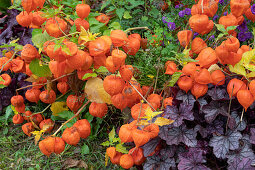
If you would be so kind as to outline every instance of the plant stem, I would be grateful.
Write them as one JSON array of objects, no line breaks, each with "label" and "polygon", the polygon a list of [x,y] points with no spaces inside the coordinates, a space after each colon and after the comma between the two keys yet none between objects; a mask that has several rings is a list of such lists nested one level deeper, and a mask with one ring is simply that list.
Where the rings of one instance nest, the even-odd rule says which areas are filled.
[{"label": "plant stem", "polygon": [[16,56],[14,55],[18,52],[16,51],[15,51],[11,58],[3,65],[2,66],[1,71],[0,69],[0,74],[4,68],[8,63],[12,61],[12,59]]},{"label": "plant stem", "polygon": [[228,125],[230,117],[230,112],[231,108],[232,98],[234,87],[234,83],[233,85],[231,95],[229,106],[228,111],[228,117],[226,125],[226,133],[227,131]]},{"label": "plant stem", "polygon": [[87,101],[78,111],[75,115],[62,124],[52,136],[56,136],[56,135],[63,127],[64,126],[74,118],[79,115],[80,112],[85,108],[87,104],[89,104],[90,101]]},{"label": "plant stem", "polygon": [[143,99],[146,103],[148,103],[149,106],[155,111],[156,111],[153,107],[144,97],[133,85],[132,82],[131,84],[129,80],[129,83],[136,91]]},{"label": "plant stem", "polygon": [[147,27],[133,27],[135,28],[130,28],[124,31],[126,33],[131,32],[129,31],[142,29],[148,30],[153,34],[155,33]]}]

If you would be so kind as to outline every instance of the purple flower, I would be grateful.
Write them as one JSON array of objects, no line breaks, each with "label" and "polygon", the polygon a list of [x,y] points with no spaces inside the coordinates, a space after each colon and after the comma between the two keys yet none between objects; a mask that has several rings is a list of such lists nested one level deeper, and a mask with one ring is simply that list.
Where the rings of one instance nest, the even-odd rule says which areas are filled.
[{"label": "purple flower", "polygon": [[199,34],[200,33],[194,32],[193,37],[193,39],[197,37]]},{"label": "purple flower", "polygon": [[254,3],[251,7],[251,11],[255,16],[255,5]]},{"label": "purple flower", "polygon": [[214,15],[213,19],[214,21],[218,19],[220,17],[217,15],[218,14]]},{"label": "purple flower", "polygon": [[238,39],[241,41],[247,41],[245,40],[249,39],[253,37],[253,34],[250,32],[240,32],[238,35]]},{"label": "purple flower", "polygon": [[165,23],[167,23],[166,19],[167,19],[164,15],[162,18],[162,22]]},{"label": "purple flower", "polygon": [[176,9],[180,8],[184,5],[181,4],[179,4],[175,6]]},{"label": "purple flower", "polygon": [[248,31],[248,26],[247,28],[246,20],[244,20],[242,24],[237,27],[238,30],[242,32],[244,32]]},{"label": "purple flower", "polygon": [[227,14],[227,12],[224,12],[223,15],[226,16]]},{"label": "purple flower", "polygon": [[212,36],[211,35],[209,39],[210,41],[215,39],[215,36],[213,35]]},{"label": "purple flower", "polygon": [[185,13],[185,11],[180,11],[179,14],[180,17],[184,17]]},{"label": "purple flower", "polygon": [[186,15],[190,15],[191,13],[191,9],[189,8],[185,8],[185,10],[184,10]]},{"label": "purple flower", "polygon": [[169,29],[171,30],[175,30],[176,26],[174,22],[168,22],[167,24]]},{"label": "purple flower", "polygon": [[219,3],[222,4],[224,3],[224,0],[219,0]]}]

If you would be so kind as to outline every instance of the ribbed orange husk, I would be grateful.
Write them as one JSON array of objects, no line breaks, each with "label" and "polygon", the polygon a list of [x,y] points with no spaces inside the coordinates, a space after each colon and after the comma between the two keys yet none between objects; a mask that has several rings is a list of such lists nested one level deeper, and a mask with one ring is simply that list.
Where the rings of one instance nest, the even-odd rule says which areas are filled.
[{"label": "ribbed orange husk", "polygon": [[141,165],[146,159],[146,157],[144,157],[143,150],[142,148],[138,147],[139,148],[135,147],[129,150],[129,154],[133,157],[134,163],[136,165]]},{"label": "ribbed orange husk", "polygon": [[125,84],[124,80],[122,78],[115,75],[110,75],[106,77],[103,82],[103,86],[106,92],[112,96],[122,92],[123,88],[124,88]]},{"label": "ribbed orange husk", "polygon": [[150,134],[147,132],[142,130],[136,129],[135,128],[132,132],[132,137],[136,146],[137,147],[138,147],[142,146],[148,142],[150,142],[148,141],[152,138],[150,138]]},{"label": "ribbed orange husk", "polygon": [[180,45],[184,47],[188,45],[191,40],[192,35],[192,31],[188,30],[182,30],[184,31],[179,31],[177,34],[178,39],[180,43]]},{"label": "ribbed orange husk", "polygon": [[159,126],[153,123],[151,124],[150,125],[145,127],[143,130],[149,133],[150,137],[150,138],[154,138],[158,136],[159,130]]},{"label": "ribbed orange husk", "polygon": [[118,93],[120,94],[117,94],[111,97],[112,104],[117,108],[121,110],[122,110],[127,107],[128,103],[128,102],[125,96],[124,97],[122,93]]},{"label": "ribbed orange husk", "polygon": [[230,0],[230,5],[231,13],[237,17],[243,15],[248,8],[249,10],[250,4],[249,0]]},{"label": "ribbed orange husk", "polygon": [[141,108],[141,103],[137,103],[139,104],[135,104],[131,109],[131,115],[135,120],[138,119],[139,113],[141,118],[142,117],[145,116],[145,111],[151,107],[147,104],[143,103]]},{"label": "ribbed orange husk", "polygon": [[239,40],[235,37],[231,37],[227,39],[224,44],[228,51],[231,52],[235,52],[236,53],[240,46],[240,44]]},{"label": "ribbed orange husk", "polygon": [[203,68],[208,68],[212,65],[217,63],[218,60],[216,54],[215,50],[214,50],[210,47],[208,47],[206,48],[201,51],[196,59],[197,60],[198,60],[199,65]]},{"label": "ribbed orange husk", "polygon": [[216,70],[211,73],[212,84],[217,85],[217,86],[225,84],[225,74],[220,70]]},{"label": "ribbed orange husk", "polygon": [[119,65],[115,65],[113,62],[113,57],[112,56],[108,56],[106,60],[106,61],[105,65],[108,71],[112,73],[114,73],[119,69]]},{"label": "ribbed orange husk", "polygon": [[125,32],[121,30],[115,30],[111,31],[110,37],[114,46],[116,47],[120,47],[122,46],[129,41]]},{"label": "ribbed orange husk", "polygon": [[135,38],[131,38],[133,37],[129,38],[128,37],[129,41],[127,43],[122,46],[123,50],[128,54],[130,55],[134,55],[139,51],[140,47],[140,43],[139,39]]},{"label": "ribbed orange husk", "polygon": [[111,17],[106,15],[107,14],[100,13],[102,14],[94,18],[97,20],[102,23],[105,23],[106,26],[110,20]]},{"label": "ribbed orange husk", "polygon": [[194,63],[189,63],[183,66],[185,67],[182,68],[182,72],[186,75],[190,75],[188,76],[195,74],[195,73],[197,69],[196,68],[196,64]]},{"label": "ribbed orange husk", "polygon": [[250,107],[254,101],[254,97],[250,91],[245,89],[246,90],[239,90],[237,93],[237,98],[239,103],[244,107],[245,111],[247,111],[248,107]]},{"label": "ribbed orange husk", "polygon": [[67,144],[76,146],[79,143],[80,139],[80,135],[78,129],[76,127],[72,126],[71,128],[66,128],[63,133],[62,136],[63,139]]},{"label": "ribbed orange husk", "polygon": [[133,75],[134,69],[132,65],[125,65],[121,66],[121,67],[119,71],[121,76],[123,80],[127,81],[131,80],[131,79]]},{"label": "ribbed orange husk", "polygon": [[203,15],[198,14],[191,16],[189,20],[189,24],[193,31],[194,31],[202,35],[209,33],[212,29],[214,27],[212,27],[209,19],[207,15]]},{"label": "ribbed orange husk", "polygon": [[236,97],[238,91],[241,90],[245,90],[247,88],[246,84],[242,81],[238,79],[234,78],[235,79],[231,79],[228,84],[227,88],[227,92],[228,92],[230,98],[234,96]]},{"label": "ribbed orange husk", "polygon": [[[238,21],[236,17],[232,14],[227,14],[229,15],[223,16],[219,19],[219,24],[224,25],[225,29],[227,29],[227,27],[232,26],[234,26],[238,24]],[[234,32],[233,29],[232,31],[228,31],[228,33],[230,33]]]},{"label": "ribbed orange husk", "polygon": [[165,65],[166,66],[166,70],[165,74],[172,75],[176,72],[179,70],[177,70],[177,66],[174,62],[170,61],[167,61]]},{"label": "ribbed orange husk", "polygon": [[252,80],[249,84],[249,89],[255,100],[255,80]]},{"label": "ribbed orange husk", "polygon": [[247,18],[253,22],[255,22],[255,15],[251,12],[251,8],[250,8],[246,10],[245,15]]},{"label": "ribbed orange husk", "polygon": [[190,77],[186,76],[183,76],[182,78],[181,76],[177,82],[178,87],[186,92],[187,93],[190,89],[191,91],[191,89],[193,85],[193,81]]},{"label": "ribbed orange husk", "polygon": [[192,41],[191,48],[192,52],[197,53],[195,54],[199,54],[203,49],[207,48],[207,45],[204,40],[198,37],[197,37]]},{"label": "ribbed orange husk", "polygon": [[39,96],[41,92],[39,89],[32,88],[32,89],[27,90],[25,94],[25,96],[28,101],[37,103],[40,99],[39,100]]},{"label": "ribbed orange husk", "polygon": [[46,89],[45,91],[42,91],[39,96],[40,100],[45,103],[51,104],[51,103],[55,102],[56,98],[56,93],[52,90],[49,91],[49,93]]},{"label": "ribbed orange husk", "polygon": [[164,107],[165,109],[168,105],[171,106],[172,106],[173,98],[174,97],[167,97],[169,98],[165,98],[163,102]]},{"label": "ribbed orange husk", "polygon": [[162,96],[161,96],[157,94],[150,94],[147,99],[147,100],[150,104],[154,104],[155,107],[154,108],[156,111],[159,107],[160,109],[161,104]]},{"label": "ribbed orange husk", "polygon": [[55,19],[52,18],[47,20],[46,23],[45,28],[47,33],[51,36],[57,38],[61,36],[62,34],[63,36],[63,32],[65,32],[67,28],[67,23],[63,20],[58,17],[53,18]]},{"label": "ribbed orange husk", "polygon": [[211,76],[209,71],[208,70],[204,68],[204,69],[201,70],[195,73],[194,78],[195,78],[195,82],[201,84],[208,84],[212,82]]},{"label": "ribbed orange husk", "polygon": [[73,126],[76,127],[79,133],[81,138],[85,139],[90,135],[91,131],[91,126],[87,119],[80,119],[82,120],[77,120],[79,121],[75,122]]},{"label": "ribbed orange husk", "polygon": [[204,96],[207,92],[208,90],[208,85],[198,84],[200,83],[194,83],[193,88],[192,86],[191,92],[196,98],[197,99],[200,97]]},{"label": "ribbed orange husk", "polygon": [[101,118],[105,116],[106,115],[108,111],[108,107],[107,107],[106,103],[100,103],[92,102],[89,108],[89,112],[92,116]]},{"label": "ribbed orange husk", "polygon": [[129,169],[129,168],[133,167],[134,163],[133,157],[129,154],[125,154],[121,156],[120,159],[120,166],[125,169]]},{"label": "ribbed orange husk", "polygon": [[119,132],[119,137],[121,141],[121,142],[125,143],[129,142],[133,142],[132,133],[133,130],[137,128],[137,126],[129,124],[125,124],[121,126]]}]

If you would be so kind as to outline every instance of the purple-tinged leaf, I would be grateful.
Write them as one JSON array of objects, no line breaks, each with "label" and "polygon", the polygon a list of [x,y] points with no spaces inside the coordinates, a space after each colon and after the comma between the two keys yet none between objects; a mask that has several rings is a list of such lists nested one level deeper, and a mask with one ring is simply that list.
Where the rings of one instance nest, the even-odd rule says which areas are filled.
[{"label": "purple-tinged leaf", "polygon": [[248,158],[245,158],[241,159],[236,157],[236,158],[233,159],[232,162],[229,163],[228,170],[254,170],[255,168],[255,167],[252,167],[251,164],[252,164],[252,160]]},{"label": "purple-tinged leaf", "polygon": [[241,133],[237,132],[235,132],[229,131],[227,135],[225,136],[214,136],[210,139],[209,146],[213,147],[213,151],[214,155],[218,158],[222,158],[222,159],[226,158],[226,154],[230,151],[228,150],[234,150],[239,148],[239,138],[240,140],[242,136]]},{"label": "purple-tinged leaf", "polygon": [[214,100],[229,100],[229,96],[226,90],[226,88],[213,88],[209,90],[208,90],[207,94]]},{"label": "purple-tinged leaf", "polygon": [[188,120],[193,121],[194,119],[192,108],[192,105],[188,105],[184,103],[181,103],[180,106],[179,111],[176,106],[167,106],[167,107],[164,113],[166,115],[163,117],[174,120],[173,124],[171,124],[175,127],[180,127],[178,126],[182,125],[184,119]]},{"label": "purple-tinged leaf", "polygon": [[143,150],[143,153],[145,157],[148,157],[155,149],[159,143],[160,142],[160,138],[158,137],[156,138],[155,138],[149,141],[149,142],[142,146]]},{"label": "purple-tinged leaf", "polygon": [[[234,120],[235,122],[235,127],[237,128],[238,131],[242,131],[246,129],[246,123],[244,118],[242,122],[240,122],[240,118],[236,111],[235,111],[233,112],[232,112],[231,116]],[[236,127],[236,126],[237,124],[239,126]]]},{"label": "purple-tinged leaf", "polygon": [[250,135],[251,133],[250,138],[250,143],[255,144],[255,128],[250,128]]},{"label": "purple-tinged leaf", "polygon": [[244,146],[241,146],[238,150],[232,151],[231,150],[227,156],[226,157],[228,158],[228,162],[230,165],[232,161],[237,158],[241,159],[246,158],[248,158],[252,160],[255,160],[255,154],[254,154],[252,149],[248,144],[244,144]]},{"label": "purple-tinged leaf", "polygon": [[208,123],[212,123],[219,114],[221,114],[225,116],[228,115],[227,109],[228,109],[227,105],[216,101],[211,101],[210,104],[206,105],[202,107],[202,112],[205,113],[205,119]]},{"label": "purple-tinged leaf", "polygon": [[150,157],[147,157],[147,159],[143,167],[144,170],[157,170],[155,169],[160,170],[168,170],[172,167],[176,167],[176,164],[174,158],[170,158],[162,159],[163,157],[155,155],[154,155]]},{"label": "purple-tinged leaf", "polygon": [[208,103],[205,99],[205,97],[201,97],[197,100],[199,104],[199,110],[201,110],[204,105],[208,104]]},{"label": "purple-tinged leaf", "polygon": [[208,131],[205,129],[207,128],[205,128],[200,125],[196,125],[194,128],[195,131],[200,133],[200,135],[204,138],[206,138],[208,134]]},{"label": "purple-tinged leaf", "polygon": [[171,158],[175,155],[177,148],[177,146],[176,145],[173,145],[169,146],[165,147],[167,148],[161,149],[160,154],[161,155],[164,157]]},{"label": "purple-tinged leaf", "polygon": [[206,160],[204,158],[203,153],[204,152],[197,148],[191,148],[190,147],[189,152],[185,153],[179,155],[179,159],[180,161],[178,165],[178,169],[181,170],[210,170],[202,163],[206,163]]},{"label": "purple-tinged leaf", "polygon": [[206,129],[209,135],[210,134],[214,134],[223,135],[224,133],[224,129],[225,125],[224,127],[224,122],[220,120],[216,120],[214,121],[213,122],[213,123],[207,125]]},{"label": "purple-tinged leaf", "polygon": [[173,144],[177,145],[181,142],[182,142],[186,145],[190,147],[194,147],[197,145],[197,141],[196,138],[197,134],[195,130],[193,129],[187,129],[185,125],[182,126],[173,128],[169,128],[169,126],[165,126],[162,128],[161,129],[159,133],[159,137],[167,142],[168,145],[173,145]]},{"label": "purple-tinged leaf", "polygon": [[196,100],[195,99],[193,95],[189,93],[187,94],[181,90],[179,90],[176,96],[176,99],[181,101],[186,104],[189,105],[189,104],[193,106],[191,107],[193,107]]}]

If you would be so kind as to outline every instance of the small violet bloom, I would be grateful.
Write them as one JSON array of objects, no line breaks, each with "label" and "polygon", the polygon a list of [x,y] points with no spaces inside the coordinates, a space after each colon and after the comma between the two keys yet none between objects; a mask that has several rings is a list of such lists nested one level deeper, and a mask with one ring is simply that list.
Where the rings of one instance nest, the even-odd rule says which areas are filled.
[{"label": "small violet bloom", "polygon": [[243,42],[253,37],[253,34],[250,32],[245,32],[247,33],[243,32],[240,32],[238,35],[238,39]]},{"label": "small violet bloom", "polygon": [[222,4],[224,3],[224,0],[219,0],[219,3]]},{"label": "small violet bloom", "polygon": [[209,40],[211,41],[215,39],[215,36],[213,35],[211,36],[210,36]]},{"label": "small violet bloom", "polygon": [[166,19],[167,19],[164,15],[162,18],[162,22],[166,24],[167,23]]},{"label": "small violet bloom", "polygon": [[185,13],[185,11],[180,11],[179,14],[180,17],[184,17]]},{"label": "small violet bloom", "polygon": [[254,3],[251,7],[251,11],[255,16],[255,5]]},{"label": "small violet bloom", "polygon": [[220,17],[217,15],[218,14],[214,15],[213,19],[214,21],[218,19]]},{"label": "small violet bloom", "polygon": [[174,22],[168,22],[167,24],[169,29],[171,30],[175,30],[176,26]]},{"label": "small violet bloom", "polygon": [[227,14],[227,12],[224,12],[223,15],[226,16]]},{"label": "small violet bloom", "polygon": [[184,12],[185,10],[185,15],[191,15],[191,9],[189,8],[185,8]]},{"label": "small violet bloom", "polygon": [[242,32],[244,32],[248,31],[248,26],[247,28],[246,20],[244,20],[242,24],[237,27],[238,30]]}]

